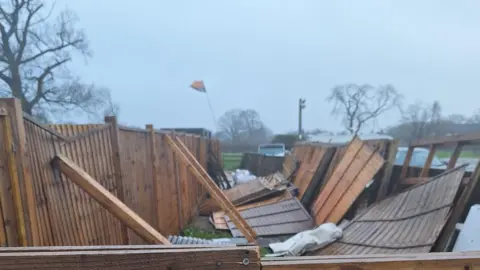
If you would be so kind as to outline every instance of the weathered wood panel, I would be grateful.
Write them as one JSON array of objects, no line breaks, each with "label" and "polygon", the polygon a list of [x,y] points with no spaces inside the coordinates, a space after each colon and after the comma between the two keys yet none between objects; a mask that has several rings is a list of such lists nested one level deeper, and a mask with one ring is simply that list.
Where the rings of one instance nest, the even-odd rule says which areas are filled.
[{"label": "weathered wood panel", "polygon": [[59,248],[55,247],[42,249],[19,249],[13,250],[5,249],[0,252],[0,268],[5,270],[38,269],[113,269],[117,270],[146,269],[215,269],[260,269],[260,262],[259,249],[254,247],[210,246],[185,246],[166,248],[161,246],[137,247],[107,247],[98,248],[86,247],[77,248],[71,247]]},{"label": "weathered wood panel", "polygon": [[377,172],[382,166],[384,162],[383,158],[375,151],[371,150],[364,142],[357,138],[354,138],[347,148],[345,155],[344,155],[312,206],[312,214],[315,218],[316,225],[319,225],[325,222],[331,222],[336,223],[340,221],[357,198],[364,189],[368,182],[371,181]]},{"label": "weathered wood panel", "polygon": [[332,270],[336,269],[345,270],[359,270],[402,269],[407,270],[412,269],[436,269],[453,270],[476,269],[480,266],[480,252],[473,252],[469,253],[438,253],[416,254],[403,254],[399,255],[391,254],[386,255],[334,256],[316,256],[292,257],[269,259],[262,259],[261,263],[262,269],[270,270],[281,269],[285,270],[302,269],[316,270],[325,269]]},{"label": "weathered wood panel", "polygon": [[[198,206],[205,197],[206,191],[177,159],[164,140],[165,133],[157,131],[149,132],[144,129],[118,128],[113,118],[106,118],[106,124],[82,125],[44,125],[37,122],[29,116],[22,115],[20,103],[13,99],[0,99],[0,115],[8,115],[10,122],[5,130],[3,122],[0,126],[0,227],[0,245],[5,246],[32,245],[49,246],[56,245],[95,245],[144,244],[145,242],[129,231],[110,213],[61,173],[54,173],[50,163],[55,155],[62,154],[70,159],[145,220],[149,224],[163,234],[177,234],[198,212]],[[219,157],[220,153],[218,141],[191,135],[178,134],[203,168],[207,168],[208,156],[211,152]],[[11,135],[13,140],[4,139],[5,134]]]}]

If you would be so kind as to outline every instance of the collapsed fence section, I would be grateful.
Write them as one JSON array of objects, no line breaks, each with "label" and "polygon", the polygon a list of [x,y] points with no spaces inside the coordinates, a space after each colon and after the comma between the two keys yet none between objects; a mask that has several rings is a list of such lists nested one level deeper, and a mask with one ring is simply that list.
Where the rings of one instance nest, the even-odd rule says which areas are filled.
[{"label": "collapsed fence section", "polygon": [[[106,118],[106,124],[88,125],[55,125],[45,126],[28,117],[23,115],[20,103],[14,99],[0,99],[0,139],[2,143],[0,149],[0,245],[11,246],[99,245],[144,244],[143,240],[123,225],[110,213],[64,175],[52,168],[51,161],[56,155],[60,154],[70,159],[157,230],[165,234],[178,234],[198,212],[198,204],[205,196],[205,190],[188,171],[183,163],[179,162],[165,140],[166,133],[154,130],[150,124],[146,129],[132,129],[119,127],[114,118]],[[184,134],[174,134],[177,138],[181,139],[203,167],[207,168],[208,154],[219,155],[218,142],[200,136]]]}]

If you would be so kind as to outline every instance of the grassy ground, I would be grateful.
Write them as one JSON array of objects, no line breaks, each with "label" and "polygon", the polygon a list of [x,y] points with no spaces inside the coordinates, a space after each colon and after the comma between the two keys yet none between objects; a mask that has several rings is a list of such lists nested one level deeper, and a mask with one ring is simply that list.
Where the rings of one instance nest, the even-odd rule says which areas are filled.
[{"label": "grassy ground", "polygon": [[241,160],[243,155],[243,153],[222,153],[222,157],[224,165],[224,169],[227,170],[233,170],[237,169],[240,165]]},{"label": "grassy ground", "polygon": [[[472,151],[462,151],[460,157],[465,158],[480,158],[480,154],[476,153],[475,153]],[[452,154],[452,151],[448,151],[438,150],[436,153],[437,157],[442,158],[450,158]]]},{"label": "grassy ground", "polygon": [[[199,238],[206,239],[211,240],[209,239],[227,238],[231,238],[232,236],[229,232],[213,231],[207,231],[203,230],[193,227],[189,227],[184,230],[183,234],[186,236]],[[260,253],[262,257],[266,255],[271,253],[271,250],[267,248],[260,248]]]},{"label": "grassy ground", "polygon": [[225,238],[231,238],[232,236],[229,232],[213,231],[208,231],[193,227],[190,227],[185,229],[183,233],[184,233],[185,236],[193,237],[210,240],[210,239]]}]

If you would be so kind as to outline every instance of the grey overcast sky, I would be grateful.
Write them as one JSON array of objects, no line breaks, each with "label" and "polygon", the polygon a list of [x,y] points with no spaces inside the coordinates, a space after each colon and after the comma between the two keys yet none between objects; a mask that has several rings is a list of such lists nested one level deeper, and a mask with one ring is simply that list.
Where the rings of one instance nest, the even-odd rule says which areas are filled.
[{"label": "grey overcast sky", "polygon": [[[265,124],[275,132],[294,130],[297,125],[297,101],[300,96],[307,99],[304,121],[305,129],[319,128],[340,131],[340,120],[330,117],[331,106],[324,101],[329,91],[336,84],[348,83],[393,84],[405,97],[407,102],[440,100],[445,114],[457,113],[470,114],[479,107],[480,91],[480,1],[444,1],[436,0],[409,1],[365,0],[361,1],[241,0],[234,1],[216,0],[146,0],[138,1],[116,0],[57,0],[57,9],[68,7],[78,14],[81,27],[85,29],[95,56],[85,65],[81,58],[71,65],[86,80],[110,88],[121,107],[120,122],[141,126],[151,122],[157,127],[203,127],[215,129],[205,95],[190,89],[188,84],[197,79],[204,79],[217,118],[230,108],[249,108],[257,110]],[[395,124],[399,117],[395,112],[379,119],[379,127]]]}]

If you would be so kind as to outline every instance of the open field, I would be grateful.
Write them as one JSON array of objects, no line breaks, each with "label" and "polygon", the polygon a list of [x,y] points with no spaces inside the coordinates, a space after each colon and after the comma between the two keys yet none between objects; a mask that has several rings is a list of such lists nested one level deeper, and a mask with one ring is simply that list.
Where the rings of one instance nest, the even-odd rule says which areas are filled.
[{"label": "open field", "polygon": [[[460,157],[463,158],[480,158],[480,153],[476,153],[472,151],[462,151]],[[438,150],[437,152],[436,150],[436,155],[440,158],[450,158],[452,154],[452,151]]]},{"label": "open field", "polygon": [[224,165],[224,169],[227,170],[233,170],[237,169],[240,165],[241,160],[243,155],[243,153],[222,153],[222,157]]}]

